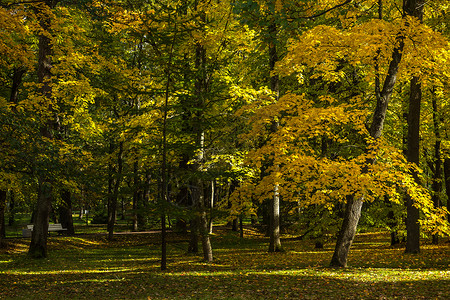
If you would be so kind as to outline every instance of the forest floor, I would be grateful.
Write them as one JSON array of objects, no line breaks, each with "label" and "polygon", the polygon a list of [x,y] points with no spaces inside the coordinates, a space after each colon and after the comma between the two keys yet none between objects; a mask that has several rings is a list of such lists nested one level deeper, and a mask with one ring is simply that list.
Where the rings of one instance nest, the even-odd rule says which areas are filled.
[{"label": "forest floor", "polygon": [[85,234],[72,237],[57,236],[53,234],[49,237],[49,255],[47,259],[33,260],[26,256],[29,238],[7,238],[8,247],[0,251],[0,299],[450,299],[450,243],[446,238],[438,247],[424,241],[420,255],[406,255],[403,247],[390,247],[388,233],[378,232],[358,234],[349,256],[349,268],[337,269],[327,267],[333,252],[333,243],[326,245],[324,249],[317,250],[311,241],[303,241],[287,238],[281,240],[285,252],[267,253],[268,240],[256,231],[246,227],[244,239],[239,238],[237,234],[221,227],[212,237],[215,262],[203,263],[201,255],[190,255],[186,254],[188,236],[174,233],[169,233],[168,256],[168,271],[160,271],[160,246],[158,233],[128,234],[116,235],[115,241],[107,242],[105,234]]}]

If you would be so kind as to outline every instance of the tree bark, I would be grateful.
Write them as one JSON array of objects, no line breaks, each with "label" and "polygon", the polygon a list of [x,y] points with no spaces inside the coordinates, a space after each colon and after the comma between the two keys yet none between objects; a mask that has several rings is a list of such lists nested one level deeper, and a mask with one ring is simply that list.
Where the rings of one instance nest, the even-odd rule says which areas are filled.
[{"label": "tree bark", "polygon": [[117,156],[117,162],[118,166],[115,175],[114,185],[112,194],[109,194],[110,199],[109,204],[110,206],[108,210],[108,240],[111,241],[113,240],[114,230],[114,226],[116,221],[117,215],[117,205],[119,193],[119,188],[121,183],[123,166],[123,142],[119,142],[119,148]]},{"label": "tree bark", "polygon": [[213,255],[209,232],[207,213],[204,209],[201,213],[200,220],[200,226],[202,241],[202,245],[203,255],[204,261],[208,262],[212,262],[213,260]]},{"label": "tree bark", "polygon": [[4,240],[6,236],[5,217],[6,204],[7,192],[6,190],[0,190],[0,248],[2,248],[6,245],[5,244]]},{"label": "tree bark", "polygon": [[212,234],[213,232],[213,212],[215,204],[216,198],[215,180],[212,180],[211,183],[211,191],[210,189],[211,194],[209,200],[210,216],[208,219],[208,234]]},{"label": "tree bark", "polygon": [[333,256],[330,265],[337,267],[347,267],[347,259],[350,248],[356,233],[357,226],[361,215],[361,210],[363,205],[363,201],[359,198],[355,200],[353,196],[349,196],[347,200],[346,210],[345,210],[343,223],[338,238]]},{"label": "tree bark", "polygon": [[[213,255],[208,225],[207,206],[205,197],[204,180],[201,176],[205,157],[205,131],[203,127],[205,102],[209,89],[209,82],[206,57],[206,48],[200,43],[195,44],[195,66],[197,74],[194,89],[194,95],[196,99],[194,103],[195,112],[193,120],[194,122],[194,133],[196,137],[195,143],[198,153],[192,168],[194,174],[193,185],[191,191],[194,207],[196,207],[199,218],[198,222],[201,237],[203,254],[204,260],[208,262],[213,262]],[[206,24],[206,15],[202,12],[200,15],[200,22]]]},{"label": "tree bark", "polygon": [[[450,159],[449,157],[446,157],[444,161],[444,180],[447,198],[447,209],[450,213]],[[448,220],[450,223],[450,214],[448,216]]]},{"label": "tree bark", "polygon": [[10,194],[9,209],[9,215],[8,224],[9,226],[13,226],[15,223],[15,212],[16,214],[15,205],[15,194],[13,190],[10,190]]},{"label": "tree bark", "polygon": [[134,177],[133,198],[133,221],[132,230],[134,231],[138,231],[139,227],[138,216],[139,198],[139,184],[138,167],[139,167],[137,159],[136,160],[133,167]]},{"label": "tree bark", "polygon": [[[399,33],[396,38],[396,46],[393,51],[387,74],[381,91],[376,90],[376,94],[377,102],[369,132],[372,138],[377,139],[382,135],[383,128],[389,101],[397,80],[397,76],[402,56],[404,45],[404,37]],[[331,264],[331,266],[344,267],[347,265],[347,258],[349,249],[356,233],[356,228],[361,214],[362,204],[362,199],[352,199],[347,202],[346,212],[343,224],[339,234]],[[423,9],[424,4],[423,0],[405,0],[403,4],[403,16],[412,16],[419,17],[420,13]],[[410,214],[410,221],[415,212],[412,208]],[[368,164],[374,163],[374,161],[369,161]]]},{"label": "tree bark", "polygon": [[244,234],[243,221],[243,216],[240,216],[239,219],[239,224],[240,234],[240,238],[244,238]]},{"label": "tree bark", "polygon": [[52,195],[52,183],[43,181],[39,183],[38,196],[38,200],[31,240],[28,255],[33,258],[43,258],[47,257],[47,247],[48,227],[51,207]]},{"label": "tree bark", "polygon": [[269,252],[278,252],[282,251],[281,243],[280,238],[280,200],[278,191],[278,187],[277,183],[274,187],[274,193],[271,203],[270,228],[270,233]]},{"label": "tree bark", "polygon": [[59,208],[59,222],[61,223],[62,227],[67,229],[68,230],[64,232],[68,235],[74,235],[75,233],[73,222],[72,211],[72,205],[71,192],[67,190],[64,190],[61,195],[61,204]]},{"label": "tree bark", "polygon": [[[270,205],[269,232],[269,252],[278,252],[282,251],[280,236],[280,201],[279,188],[278,183],[274,183],[273,195],[270,201]],[[273,22],[268,28],[270,40],[269,41],[269,66],[270,72],[274,71],[276,63],[279,59],[277,51],[277,32],[278,30],[276,24]],[[275,93],[276,101],[278,101],[279,95],[279,75],[273,75],[270,79],[270,87],[271,91]],[[272,128],[272,132],[276,132],[279,125],[277,121],[273,121]]]},{"label": "tree bark", "polygon": [[[51,18],[48,14],[47,10],[53,9],[59,1],[55,0],[47,0],[43,4],[44,8],[36,7],[36,12],[39,17],[39,23],[43,32],[38,37],[39,41],[38,46],[38,58],[37,75],[40,86],[39,91],[48,106],[48,110],[53,113],[53,108],[49,101],[52,97],[52,88],[50,84],[52,76],[51,70],[52,66],[51,56],[52,54]],[[52,181],[49,177],[46,170],[40,170],[38,177],[39,186],[38,195],[37,207],[32,235],[28,253],[31,258],[43,258],[47,256],[47,241],[49,217],[50,213],[52,197]],[[58,119],[56,115],[54,120],[46,120],[45,124],[41,129],[41,135],[49,140],[53,139],[52,129],[58,129]]]},{"label": "tree bark", "polygon": [[[376,91],[376,97],[377,101],[371,125],[369,129],[369,133],[372,138],[377,139],[381,137],[389,101],[392,95],[393,90],[396,83],[404,46],[404,37],[400,32],[396,37],[396,46],[393,51],[390,63],[388,69],[388,73],[385,78],[381,91]],[[352,199],[347,202],[346,212],[336,245],[334,254],[330,266],[343,267],[347,266],[347,257],[350,246],[354,238],[361,213],[363,199]],[[418,11],[422,10],[424,4],[423,0],[405,0],[403,8],[404,13],[403,16],[417,16]],[[415,211],[412,209],[410,213],[410,220]],[[367,163],[372,165],[375,161],[371,160]]]},{"label": "tree bark", "polygon": [[[410,83],[410,92],[408,114],[407,156],[407,160],[419,166],[420,154],[420,137],[419,133],[420,125],[420,109],[422,94],[421,85],[418,77],[414,76]],[[414,202],[408,194],[406,198],[407,216],[407,220],[406,224],[407,230],[407,236],[406,253],[420,253],[420,237],[419,212],[418,208],[414,206]],[[403,4],[404,14],[415,17],[421,21],[423,20],[423,11],[425,3],[425,0],[405,0]],[[418,176],[413,172],[414,179],[418,182]]]},{"label": "tree bark", "polygon": [[198,231],[198,219],[199,218],[195,217],[194,218],[190,220],[190,239],[188,247],[188,253],[196,254],[199,250],[198,245],[199,238]]},{"label": "tree bark", "polygon": [[22,79],[26,72],[26,69],[23,67],[17,67],[19,68],[14,68],[13,73],[12,83],[10,97],[10,102],[12,103],[16,103],[18,102],[18,98],[19,88],[22,82]]},{"label": "tree bark", "polygon": [[[371,137],[377,139],[381,136],[386,115],[387,107],[395,85],[398,71],[402,55],[402,51],[404,46],[403,37],[399,36],[397,38],[399,43],[393,52],[387,75],[384,81],[383,88],[377,96],[377,102],[372,122],[369,131]],[[350,247],[353,241],[361,214],[363,199],[362,197],[357,199],[351,196],[347,203],[343,224],[340,230],[332,259],[330,265],[334,267],[347,267],[347,258]],[[371,164],[375,161],[368,161],[367,164]]]},{"label": "tree bark", "polygon": [[[442,175],[441,149],[441,143],[440,122],[438,114],[437,103],[436,97],[433,95],[432,99],[433,115],[433,120],[435,137],[434,154],[433,180],[432,187],[433,193],[432,197],[433,203],[436,208],[441,206],[442,179]],[[432,243],[436,245],[439,243],[439,239],[438,234],[434,234],[432,238]]]},{"label": "tree bark", "polygon": [[[420,110],[422,94],[421,89],[421,85],[417,77],[413,77],[410,84],[410,96],[409,100],[408,123],[407,152],[407,158],[408,162],[414,163],[419,167],[420,159]],[[406,197],[407,219],[406,223],[407,231],[406,253],[420,253],[420,236],[419,213],[419,209],[414,206],[414,201],[408,194]],[[414,170],[413,175],[416,181],[419,182],[418,176]]]}]

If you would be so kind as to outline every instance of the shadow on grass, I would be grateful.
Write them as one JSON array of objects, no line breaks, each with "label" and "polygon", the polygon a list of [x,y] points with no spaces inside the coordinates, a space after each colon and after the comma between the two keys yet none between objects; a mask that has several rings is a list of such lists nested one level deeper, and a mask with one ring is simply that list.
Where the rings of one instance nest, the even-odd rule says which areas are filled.
[{"label": "shadow on grass", "polygon": [[[10,275],[2,276],[2,294],[5,298],[48,299],[74,298],[79,299],[194,299],[352,299],[391,299],[395,298],[418,299],[446,299],[450,298],[448,273],[446,278],[439,278],[438,271],[430,278],[430,273],[424,274],[419,273],[403,274],[397,278],[394,276],[402,270],[385,270],[381,272],[361,270],[354,272],[308,269],[301,269],[294,271],[243,271],[179,272],[136,271],[124,270],[120,272],[71,273],[44,275]],[[426,275],[431,279],[419,279]]]},{"label": "shadow on grass", "polygon": [[13,299],[201,299],[209,298],[218,299],[387,299],[397,298],[416,299],[424,298],[450,299],[448,286],[450,275],[450,245],[425,246],[421,255],[405,255],[402,249],[395,249],[385,246],[367,247],[367,243],[377,242],[383,245],[387,238],[379,235],[366,235],[361,237],[351,250],[348,269],[332,269],[327,267],[332,254],[332,247],[321,250],[314,250],[312,241],[284,241],[286,251],[282,253],[267,253],[267,238],[240,239],[233,234],[223,234],[212,238],[216,262],[210,264],[202,263],[201,256],[186,255],[187,244],[184,237],[173,234],[169,244],[169,272],[159,272],[159,261],[160,249],[157,235],[132,235],[119,237],[110,244],[103,236],[51,237],[49,258],[40,260],[30,260],[26,256],[22,241],[17,241],[17,251],[0,253],[0,298]]}]

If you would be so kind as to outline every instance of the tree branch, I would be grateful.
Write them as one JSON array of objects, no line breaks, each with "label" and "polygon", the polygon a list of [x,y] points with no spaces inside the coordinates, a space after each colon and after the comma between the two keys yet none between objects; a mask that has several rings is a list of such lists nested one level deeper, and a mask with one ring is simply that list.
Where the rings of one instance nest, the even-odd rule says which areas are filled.
[{"label": "tree branch", "polygon": [[297,19],[313,19],[321,16],[324,15],[329,12],[336,9],[346,5],[353,1],[351,0],[347,0],[342,3],[334,6],[328,9],[311,16],[297,17]]},{"label": "tree branch", "polygon": [[16,5],[26,4],[30,4],[37,3],[46,2],[43,0],[36,0],[32,1],[27,1],[13,2],[8,4],[6,3],[0,2],[0,7],[7,9]]}]

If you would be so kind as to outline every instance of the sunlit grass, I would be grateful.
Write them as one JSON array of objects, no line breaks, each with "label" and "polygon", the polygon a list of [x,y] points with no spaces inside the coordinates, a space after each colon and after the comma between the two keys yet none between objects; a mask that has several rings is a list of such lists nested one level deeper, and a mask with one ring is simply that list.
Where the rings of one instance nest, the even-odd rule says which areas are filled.
[{"label": "sunlit grass", "polygon": [[423,244],[421,255],[407,255],[401,247],[393,248],[389,246],[389,236],[384,233],[366,233],[357,236],[349,257],[349,269],[334,269],[328,267],[334,246],[330,243],[323,249],[314,249],[313,241],[300,241],[293,239],[282,240],[284,253],[267,253],[268,240],[256,231],[247,229],[246,239],[240,239],[236,234],[223,229],[212,237],[215,260],[212,264],[203,262],[201,255],[188,255],[186,251],[189,237],[170,233],[168,248],[168,271],[160,271],[160,247],[158,234],[118,235],[115,241],[109,243],[104,235],[89,235],[70,237],[51,236],[49,240],[49,258],[40,260],[30,260],[26,254],[29,239],[8,239],[8,248],[0,253],[0,298],[13,299],[204,299],[368,299],[390,299],[394,298],[419,299],[450,299],[450,243],[444,243],[438,246]]}]

